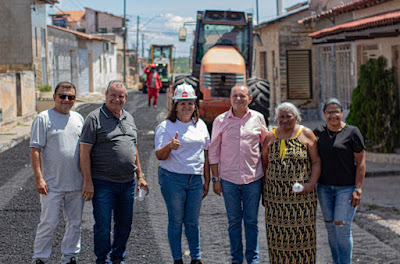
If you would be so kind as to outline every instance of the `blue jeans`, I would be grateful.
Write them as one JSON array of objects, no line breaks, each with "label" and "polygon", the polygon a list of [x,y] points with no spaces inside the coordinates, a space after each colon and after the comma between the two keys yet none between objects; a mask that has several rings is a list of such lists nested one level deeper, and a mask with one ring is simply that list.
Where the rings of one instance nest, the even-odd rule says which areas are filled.
[{"label": "blue jeans", "polygon": [[181,238],[182,240],[182,226],[184,223],[185,229],[185,233],[187,238],[191,259],[201,259],[200,246],[200,237],[199,218],[203,194],[203,185],[201,175],[183,174],[179,174],[160,168],[159,171],[159,183],[161,187],[161,192],[164,198],[168,212],[168,237],[173,259],[176,260],[182,259]]},{"label": "blue jeans", "polygon": [[[317,187],[318,196],[325,223],[328,233],[328,239],[331,250],[333,260],[335,264],[351,264],[353,241],[351,229],[351,225],[357,208],[353,208],[350,199],[355,187],[356,186],[335,186],[318,184]],[[335,222],[342,222],[345,224],[339,225],[335,224]]]},{"label": "blue jeans", "polygon": [[259,254],[258,245],[258,212],[261,193],[261,179],[248,184],[239,185],[221,179],[224,200],[228,218],[229,228],[228,227],[231,250],[232,262],[235,263],[243,263],[242,223],[242,219],[244,221],[246,248],[245,256],[248,264],[258,263],[259,259],[258,252]]},{"label": "blue jeans", "polygon": [[[99,264],[108,263],[108,255],[110,255],[110,260],[124,259],[126,254],[126,246],[131,230],[133,215],[133,208],[136,189],[136,180],[126,183],[116,183],[94,179],[93,178],[94,192],[94,196],[92,201],[93,207],[93,213],[95,222],[94,227],[94,252],[97,257],[96,263]],[[112,214],[114,221],[114,234],[112,246],[110,241],[111,223]]]}]

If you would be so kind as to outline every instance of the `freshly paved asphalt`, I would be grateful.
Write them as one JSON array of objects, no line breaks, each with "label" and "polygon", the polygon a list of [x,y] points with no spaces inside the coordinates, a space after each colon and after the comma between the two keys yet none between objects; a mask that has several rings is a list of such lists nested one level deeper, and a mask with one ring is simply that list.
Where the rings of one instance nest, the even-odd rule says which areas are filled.
[{"label": "freshly paved asphalt", "polygon": [[[134,116],[139,132],[138,148],[142,167],[151,189],[150,194],[142,201],[136,201],[133,227],[128,246],[126,263],[150,264],[161,263],[172,263],[167,236],[167,214],[164,202],[160,192],[157,174],[158,163],[154,154],[154,129],[157,125],[166,116],[165,101],[165,94],[160,95],[159,107],[155,109],[147,107],[146,96],[138,92],[132,92],[129,97],[125,108]],[[32,253],[32,245],[39,217],[40,209],[38,196],[35,192],[33,175],[29,160],[29,142],[25,140],[12,148],[0,153],[0,191],[1,195],[0,204],[0,263],[29,263]],[[230,263],[229,244],[227,229],[227,222],[223,199],[212,192],[204,199],[200,218],[201,228],[202,254],[204,262],[218,264]],[[388,242],[383,242],[374,235],[353,223],[354,245],[353,263],[385,263],[400,264],[400,252]],[[379,206],[386,206],[395,207],[400,210],[399,176],[397,175],[378,178],[366,177],[364,188],[363,201]],[[79,255],[80,263],[94,263],[92,227],[93,223],[91,203],[85,203],[82,239],[82,249]],[[318,211],[317,226],[317,264],[332,263],[325,229],[320,211]],[[265,236],[264,213],[264,208],[260,206],[259,218],[260,236],[260,257],[261,263],[269,263]],[[58,263],[60,256],[60,245],[64,224],[62,220],[54,240],[53,255],[49,263]],[[84,115],[100,105],[81,105],[79,111]],[[189,263],[187,240],[183,238],[184,262]]]}]

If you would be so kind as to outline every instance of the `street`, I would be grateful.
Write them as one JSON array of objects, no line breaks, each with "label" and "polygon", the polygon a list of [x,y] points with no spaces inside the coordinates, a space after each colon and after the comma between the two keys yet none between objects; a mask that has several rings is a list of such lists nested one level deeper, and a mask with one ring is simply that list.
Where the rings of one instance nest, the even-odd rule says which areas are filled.
[{"label": "street", "polygon": [[[154,153],[154,129],[167,115],[165,104],[166,94],[160,94],[158,108],[147,107],[147,94],[136,91],[130,93],[125,108],[129,112],[134,116],[138,131],[138,147],[141,165],[147,181],[150,187],[150,194],[142,201],[135,201],[133,227],[128,246],[126,263],[144,264],[167,263],[172,263],[167,236],[167,214],[165,204],[160,192],[157,173],[158,163]],[[35,192],[33,172],[30,165],[29,152],[29,140],[26,140],[16,146],[0,154],[0,190],[1,194],[0,207],[1,212],[0,217],[0,263],[30,263],[32,255],[32,248],[40,213],[39,195]],[[372,231],[369,219],[370,215],[364,207],[356,216],[357,223],[353,223],[354,248],[353,263],[378,264],[400,264],[400,236],[388,228],[381,227],[374,223]],[[223,198],[213,194],[211,184],[209,195],[204,199],[200,218],[201,228],[202,256],[205,264],[221,264],[230,263],[230,255],[226,216]],[[81,252],[78,256],[79,263],[94,263],[95,259],[93,251],[93,219],[91,202],[85,203],[82,231],[82,247]],[[317,264],[332,264],[325,227],[319,210],[317,222]],[[260,263],[269,263],[265,233],[264,214],[264,207],[260,206],[259,217],[260,236],[259,234]],[[60,224],[56,231],[50,263],[59,263],[60,255],[60,245],[64,228],[61,211],[60,214]],[[93,104],[78,109],[85,116],[91,111],[101,105]],[[185,237],[183,237],[184,262],[189,264],[188,248]],[[365,184],[367,190],[375,185],[374,181],[367,179]],[[380,236],[375,232],[381,233],[388,232]],[[398,212],[395,218],[399,220]]]}]

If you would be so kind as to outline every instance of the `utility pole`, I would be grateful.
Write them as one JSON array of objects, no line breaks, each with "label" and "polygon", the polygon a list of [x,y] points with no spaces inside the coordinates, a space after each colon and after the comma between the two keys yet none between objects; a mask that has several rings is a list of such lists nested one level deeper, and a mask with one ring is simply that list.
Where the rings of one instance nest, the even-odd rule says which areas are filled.
[{"label": "utility pole", "polygon": [[126,85],[126,42],[127,38],[126,19],[126,0],[124,0],[124,10],[123,27],[123,80]]},{"label": "utility pole", "polygon": [[142,58],[144,58],[144,35],[142,32]]},{"label": "utility pole", "polygon": [[257,25],[259,25],[259,9],[258,4],[259,2],[260,1],[256,0],[256,9],[257,21]]},{"label": "utility pole", "polygon": [[136,45],[136,71],[138,70],[139,60],[139,16],[137,16],[137,24]]}]

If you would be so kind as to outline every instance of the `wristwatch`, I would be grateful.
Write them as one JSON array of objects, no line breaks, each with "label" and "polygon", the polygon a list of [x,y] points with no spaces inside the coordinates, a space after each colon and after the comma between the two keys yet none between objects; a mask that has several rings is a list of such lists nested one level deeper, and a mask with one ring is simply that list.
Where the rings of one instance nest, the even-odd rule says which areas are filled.
[{"label": "wristwatch", "polygon": [[362,188],[360,187],[355,187],[354,191],[359,192],[357,193],[362,194]]},{"label": "wristwatch", "polygon": [[212,180],[213,183],[219,181],[219,177],[214,177],[213,175]]}]

